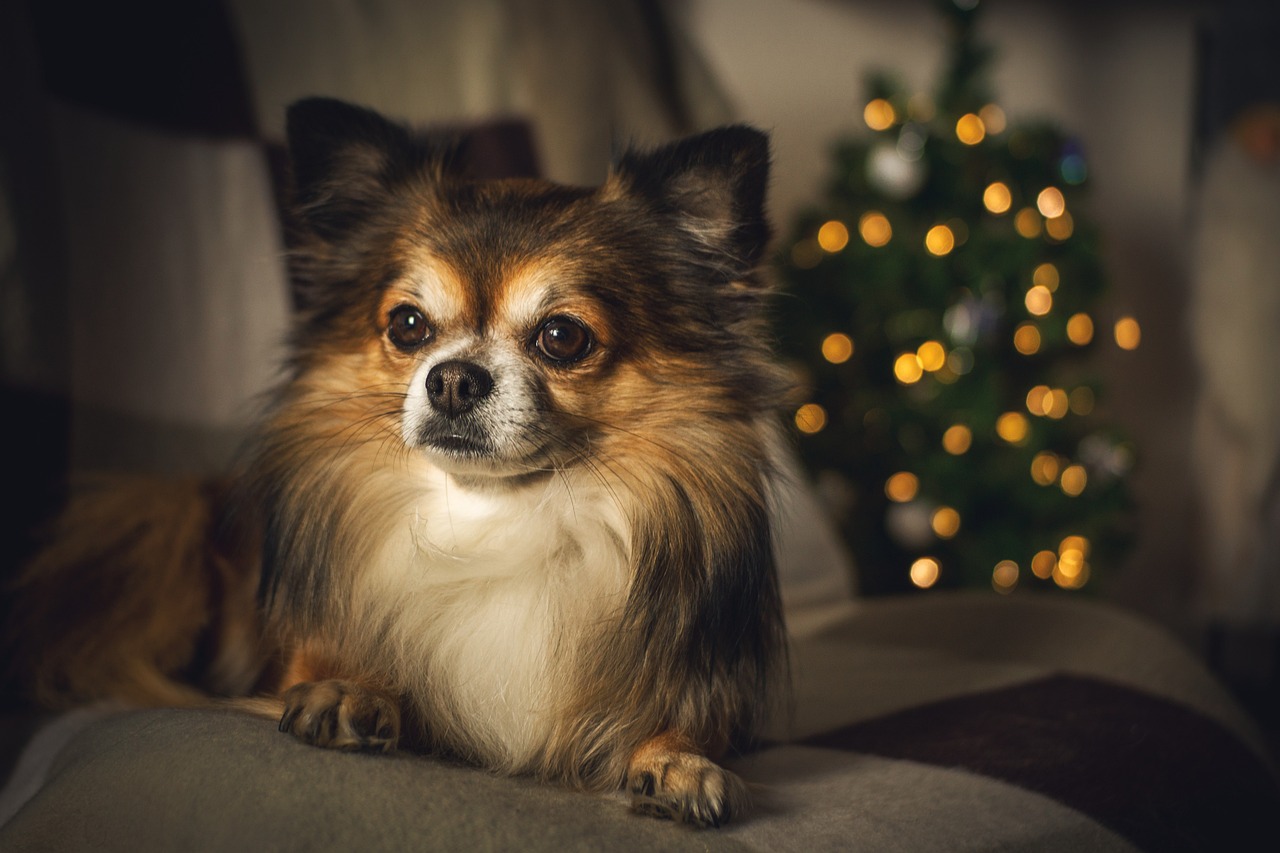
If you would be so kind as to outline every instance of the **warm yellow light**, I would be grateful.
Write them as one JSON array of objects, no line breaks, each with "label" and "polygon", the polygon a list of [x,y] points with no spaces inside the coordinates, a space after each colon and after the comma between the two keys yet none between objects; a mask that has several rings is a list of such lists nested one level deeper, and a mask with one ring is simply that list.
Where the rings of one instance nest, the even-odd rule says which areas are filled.
[{"label": "warm yellow light", "polygon": [[1017,583],[1020,571],[1019,566],[1012,560],[1003,560],[995,565],[992,575],[992,585],[997,592],[1004,593],[1012,592]]},{"label": "warm yellow light", "polygon": [[1064,241],[1070,237],[1074,230],[1074,222],[1070,212],[1064,212],[1060,216],[1045,220],[1044,227],[1049,237],[1059,242]]},{"label": "warm yellow light", "polygon": [[1060,485],[1064,493],[1071,497],[1079,496],[1084,490],[1087,483],[1087,474],[1082,465],[1070,465],[1062,472]]},{"label": "warm yellow light", "polygon": [[1037,197],[1037,208],[1046,219],[1052,219],[1063,215],[1066,209],[1065,200],[1060,190],[1054,187],[1047,187],[1041,191]]},{"label": "warm yellow light", "polygon": [[837,220],[830,220],[822,225],[817,234],[818,245],[827,253],[837,253],[846,247],[849,241],[849,233],[847,227],[841,222]]},{"label": "warm yellow light", "polygon": [[978,114],[985,126],[988,134],[998,134],[1003,132],[1007,124],[1006,117],[1002,109],[993,102],[984,106],[980,109]]},{"label": "warm yellow light", "polygon": [[1051,577],[1057,564],[1057,556],[1051,551],[1043,550],[1036,553],[1032,559],[1031,564],[1032,573],[1037,577],[1043,579],[1047,579]]},{"label": "warm yellow light", "polygon": [[808,434],[814,434],[821,431],[827,424],[827,414],[824,408],[816,403],[807,403],[797,410],[794,418],[796,426],[801,432]]},{"label": "warm yellow light", "polygon": [[1060,282],[1060,276],[1057,268],[1053,263],[1046,262],[1037,266],[1033,273],[1032,280],[1033,284],[1044,287],[1051,292],[1056,292]]},{"label": "warm yellow light", "polygon": [[936,559],[929,557],[922,557],[913,562],[910,568],[910,579],[915,586],[922,589],[932,587],[938,580],[940,573],[940,565]]},{"label": "warm yellow light", "polygon": [[1064,561],[1059,560],[1052,573],[1053,580],[1060,587],[1066,589],[1079,589],[1087,583],[1090,575],[1090,567],[1088,562],[1083,562],[1070,573],[1064,570]]},{"label": "warm yellow light", "polygon": [[940,342],[931,340],[924,343],[918,349],[916,355],[922,369],[929,372],[936,372],[946,365],[946,351]]},{"label": "warm yellow light", "polygon": [[1050,486],[1056,482],[1060,468],[1060,461],[1058,456],[1051,452],[1046,451],[1038,454],[1033,458],[1030,469],[1033,481],[1042,486]]},{"label": "warm yellow light", "polygon": [[1030,239],[1040,236],[1041,230],[1041,219],[1035,208],[1027,207],[1022,209],[1016,214],[1014,222],[1015,229],[1020,236]]},{"label": "warm yellow light", "polygon": [[1078,535],[1070,535],[1063,538],[1059,545],[1059,554],[1064,555],[1072,551],[1078,552],[1080,560],[1088,556],[1090,549],[1090,543],[1086,537]]},{"label": "warm yellow light", "polygon": [[835,364],[841,364],[849,360],[854,350],[853,340],[847,335],[842,333],[832,333],[824,338],[821,348],[823,356],[828,362]]},{"label": "warm yellow light", "polygon": [[947,453],[954,455],[961,455],[968,451],[972,442],[972,433],[969,427],[961,424],[954,424],[943,433],[942,444]]},{"label": "warm yellow light", "polygon": [[1066,329],[1068,339],[1072,343],[1079,346],[1084,346],[1091,342],[1094,332],[1093,320],[1086,313],[1076,313],[1069,318]]},{"label": "warm yellow light", "polygon": [[1127,316],[1117,320],[1114,329],[1115,341],[1119,347],[1126,350],[1134,350],[1139,346],[1141,338],[1141,330],[1138,322],[1135,318]]},{"label": "warm yellow light", "polygon": [[998,215],[1006,213],[1011,206],[1012,198],[1009,188],[1002,182],[997,181],[988,185],[983,195],[983,204],[989,212]]},{"label": "warm yellow light", "polygon": [[958,119],[955,130],[957,138],[966,145],[976,145],[984,139],[986,134],[986,128],[981,118],[977,114],[969,113]]},{"label": "warm yellow light", "polygon": [[1044,414],[1048,417],[1057,420],[1064,418],[1069,410],[1069,399],[1065,390],[1058,388],[1051,391],[1044,401]]},{"label": "warm yellow light", "polygon": [[928,251],[936,256],[943,256],[951,252],[955,245],[955,237],[951,229],[946,225],[936,225],[927,232],[925,239],[925,245]]},{"label": "warm yellow light", "polygon": [[1016,350],[1023,355],[1032,355],[1039,351],[1041,343],[1041,338],[1039,330],[1033,323],[1028,322],[1020,325],[1015,329],[1013,341]]},{"label": "warm yellow light", "polygon": [[1030,389],[1026,397],[1026,406],[1029,412],[1034,415],[1041,416],[1046,415],[1046,402],[1052,390],[1046,385],[1038,385]]},{"label": "warm yellow light", "polygon": [[1084,385],[1073,390],[1069,396],[1069,407],[1071,412],[1077,415],[1086,416],[1092,413],[1095,403],[1095,395],[1091,388]]},{"label": "warm yellow light", "polygon": [[864,109],[864,121],[873,130],[879,131],[889,129],[896,121],[896,112],[891,103],[884,98],[876,98],[868,103]]},{"label": "warm yellow light", "polygon": [[1053,296],[1049,289],[1041,285],[1035,285],[1027,291],[1024,300],[1025,305],[1029,313],[1035,316],[1044,316],[1052,310]]},{"label": "warm yellow light", "polygon": [[931,520],[931,525],[934,532],[940,539],[951,539],[958,533],[960,526],[960,515],[954,508],[943,506],[935,511]]},{"label": "warm yellow light", "polygon": [[909,385],[919,381],[923,374],[923,370],[918,357],[915,353],[908,352],[902,354],[895,360],[894,367],[895,378],[902,384]]},{"label": "warm yellow light", "polygon": [[896,473],[889,477],[885,484],[885,494],[892,501],[902,503],[913,500],[919,492],[919,481],[915,474],[904,471]]},{"label": "warm yellow light", "polygon": [[867,244],[876,248],[886,245],[892,237],[892,227],[886,216],[878,211],[868,211],[860,217],[858,227],[860,235]]},{"label": "warm yellow light", "polygon": [[1052,577],[1059,586],[1066,588],[1080,588],[1088,579],[1089,574],[1088,551],[1088,541],[1081,536],[1069,536],[1060,545],[1058,558],[1052,569]]},{"label": "warm yellow light", "polygon": [[997,433],[1002,439],[1011,444],[1022,444],[1027,440],[1029,428],[1027,418],[1019,412],[1010,411],[1003,414],[997,419],[996,426]]}]

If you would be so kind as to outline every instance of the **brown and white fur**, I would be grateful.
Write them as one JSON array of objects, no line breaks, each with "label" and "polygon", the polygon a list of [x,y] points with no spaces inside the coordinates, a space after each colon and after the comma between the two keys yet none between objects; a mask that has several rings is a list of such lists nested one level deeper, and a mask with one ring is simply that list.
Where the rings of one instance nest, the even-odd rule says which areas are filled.
[{"label": "brown and white fur", "polygon": [[[72,649],[36,660],[45,694],[114,695],[147,702],[147,688],[112,689],[113,673],[149,668],[160,685],[188,676],[213,693],[265,689],[282,730],[321,747],[382,750],[401,745],[600,792],[626,786],[639,810],[715,826],[747,809],[747,787],[713,760],[756,729],[783,669],[784,643],[767,505],[768,451],[783,385],[769,351],[758,266],[769,235],[763,209],[769,147],[762,133],[737,125],[620,159],[604,186],[585,190],[525,179],[478,183],[453,175],[448,151],[371,112],[328,99],[294,104],[288,118],[297,229],[290,262],[302,296],[287,379],[254,437],[231,486],[188,526],[194,539],[217,545],[218,560],[192,553],[186,541],[160,548],[184,576],[212,577],[230,559],[234,578],[200,586],[205,615],[160,620],[185,637],[184,649],[210,645],[202,670],[155,659],[175,643],[133,641],[133,622],[85,613],[108,666]],[[73,559],[38,558],[23,588],[55,611],[59,574],[94,561],[89,545]],[[248,615],[224,631],[216,592],[260,575],[261,627]],[[43,623],[26,621],[23,643],[38,649]],[[180,704],[186,688],[165,687],[151,701]],[[134,584],[130,614],[149,600]]]}]

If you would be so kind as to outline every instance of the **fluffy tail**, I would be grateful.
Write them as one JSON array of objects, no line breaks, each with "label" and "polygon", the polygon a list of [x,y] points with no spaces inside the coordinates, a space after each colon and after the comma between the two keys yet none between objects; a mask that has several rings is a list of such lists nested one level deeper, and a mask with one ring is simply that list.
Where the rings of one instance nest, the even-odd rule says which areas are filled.
[{"label": "fluffy tail", "polygon": [[209,704],[209,695],[243,695],[255,687],[267,658],[256,606],[257,558],[226,523],[227,484],[112,476],[83,483],[56,524],[47,544],[18,576],[7,639],[16,682],[39,704],[57,709],[102,699],[116,699],[132,705],[189,707]]}]

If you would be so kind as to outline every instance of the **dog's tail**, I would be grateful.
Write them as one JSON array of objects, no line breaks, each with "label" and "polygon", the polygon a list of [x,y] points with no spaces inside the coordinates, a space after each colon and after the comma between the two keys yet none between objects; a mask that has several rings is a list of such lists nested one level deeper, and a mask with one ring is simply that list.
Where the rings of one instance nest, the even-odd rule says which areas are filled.
[{"label": "dog's tail", "polygon": [[61,708],[109,698],[137,706],[207,706],[210,696],[244,695],[256,686],[267,660],[257,608],[258,561],[246,534],[227,523],[229,483],[193,480],[179,481],[143,477],[102,477],[80,484],[64,513],[54,525],[46,545],[21,572],[15,586],[7,642],[14,681],[36,702],[46,707]]}]

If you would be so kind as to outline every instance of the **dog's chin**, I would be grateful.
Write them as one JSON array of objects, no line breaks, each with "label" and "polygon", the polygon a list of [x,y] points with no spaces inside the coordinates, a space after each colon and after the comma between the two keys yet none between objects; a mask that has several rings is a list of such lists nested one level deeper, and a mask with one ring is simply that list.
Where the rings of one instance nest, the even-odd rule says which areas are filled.
[{"label": "dog's chin", "polygon": [[442,434],[423,438],[416,448],[427,457],[435,467],[451,475],[488,480],[495,482],[506,480],[518,482],[538,477],[551,471],[551,467],[540,448],[522,452],[501,449],[486,441],[458,434]]}]

